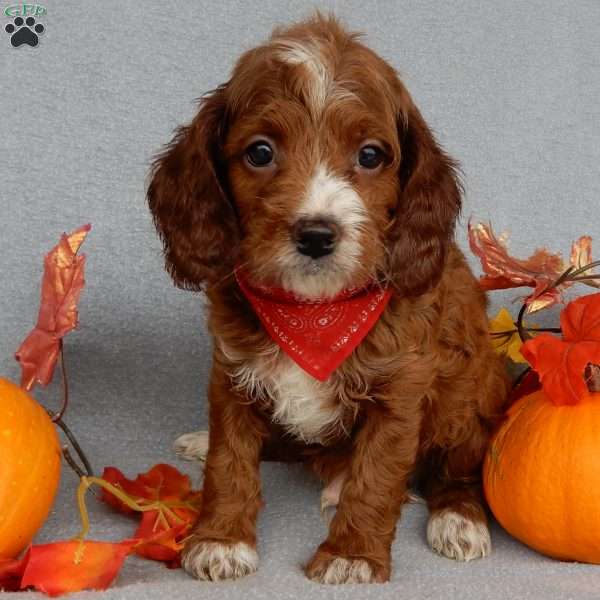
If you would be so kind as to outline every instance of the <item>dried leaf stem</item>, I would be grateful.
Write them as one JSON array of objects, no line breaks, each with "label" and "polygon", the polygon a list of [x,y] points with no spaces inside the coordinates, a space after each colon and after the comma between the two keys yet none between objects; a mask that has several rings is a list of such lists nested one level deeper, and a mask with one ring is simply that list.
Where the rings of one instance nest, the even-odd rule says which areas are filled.
[{"label": "dried leaf stem", "polygon": [[75,436],[63,419],[69,404],[69,388],[67,372],[64,354],[63,342],[61,339],[60,344],[60,357],[62,377],[63,399],[62,405],[59,411],[54,413],[48,409],[46,409],[53,423],[61,428],[77,455],[83,466],[78,465],[69,451],[67,447],[63,447],[63,455],[67,463],[80,478],[84,475],[93,476],[93,470],[89,461],[85,453],[78,442]]},{"label": "dried leaf stem", "polygon": [[85,495],[90,486],[96,485],[104,489],[117,498],[132,510],[139,512],[158,511],[158,519],[163,525],[169,526],[169,520],[179,523],[185,522],[173,509],[184,508],[197,512],[199,508],[189,501],[163,501],[159,500],[143,502],[135,500],[118,487],[99,477],[88,477],[82,474],[77,493],[77,499],[81,522],[81,530],[74,540],[80,542],[75,555],[75,561],[77,565],[83,559],[85,537],[89,534],[90,524],[89,515],[85,501]]},{"label": "dried leaf stem", "polygon": [[[590,280],[600,280],[600,275],[593,274],[587,275],[582,275],[587,271],[600,265],[600,259],[578,268],[572,266],[567,269],[550,285],[542,291],[540,295],[549,291],[565,283],[570,282],[574,283],[576,282],[585,284]],[[562,333],[561,328],[528,328],[524,326],[523,321],[528,306],[525,302],[521,307],[515,325],[520,338],[524,342],[531,337],[529,332],[541,332]],[[499,336],[504,334],[509,335],[515,331],[502,331],[495,334]]]}]

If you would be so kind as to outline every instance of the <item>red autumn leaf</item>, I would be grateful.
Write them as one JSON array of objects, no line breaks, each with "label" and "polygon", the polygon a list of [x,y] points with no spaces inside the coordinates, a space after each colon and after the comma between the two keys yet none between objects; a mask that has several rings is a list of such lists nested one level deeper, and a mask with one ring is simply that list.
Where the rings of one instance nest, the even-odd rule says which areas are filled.
[{"label": "red autumn leaf", "polygon": [[137,555],[153,560],[166,562],[168,567],[179,567],[180,563],[179,558],[183,545],[182,541],[186,536],[191,526],[191,522],[185,522],[166,529],[159,527],[158,531],[154,531],[157,520],[157,512],[152,511],[143,513],[142,523],[138,529],[135,536],[139,541],[133,549]]},{"label": "red autumn leaf", "polygon": [[45,256],[40,307],[37,324],[24,341],[16,352],[16,359],[21,363],[22,373],[21,386],[29,391],[38,383],[44,386],[51,382],[59,353],[61,340],[66,334],[77,326],[78,320],[77,304],[84,284],[84,273],[85,255],[76,255],[91,228],[89,224],[76,230],[69,235],[63,234],[58,244]]},{"label": "red autumn leaf", "polygon": [[0,559],[0,590],[16,591],[32,587],[49,595],[55,595],[87,589],[106,589],[118,574],[127,555],[133,553],[145,558],[164,562],[168,568],[177,568],[181,566],[180,556],[183,544],[199,512],[203,492],[192,490],[189,478],[170,465],[160,464],[130,481],[117,469],[111,466],[104,470],[104,482],[92,477],[94,483],[102,486],[109,484],[120,489],[139,510],[134,510],[102,487],[104,500],[122,512],[141,512],[142,518],[133,538],[116,543],[89,541],[65,541],[30,547],[21,560]]},{"label": "red autumn leaf", "polygon": [[473,226],[469,222],[468,233],[470,247],[473,253],[480,259],[485,275],[480,278],[480,283],[484,290],[505,289],[526,286],[534,288],[534,292],[524,300],[529,306],[530,313],[560,302],[560,291],[556,289],[546,291],[567,268],[562,259],[560,254],[553,254],[544,249],[537,249],[532,256],[524,260],[513,257],[509,253],[504,239],[495,235],[490,225],[478,224]]},{"label": "red autumn leaf", "polygon": [[564,340],[572,342],[600,342],[600,293],[583,296],[571,302],[561,313],[561,327]]},{"label": "red autumn leaf", "polygon": [[[147,504],[155,501],[182,500],[197,500],[199,492],[192,492],[190,478],[180,473],[176,468],[166,464],[160,464],[153,467],[146,473],[138,475],[135,480],[127,479],[121,471],[114,467],[106,467],[101,478],[120,488],[135,500]],[[123,512],[129,513],[133,511],[110,493],[102,489],[102,500]]]},{"label": "red autumn leaf", "polygon": [[[121,471],[115,467],[105,467],[101,478],[106,481],[114,485],[123,491],[134,500],[142,499],[146,499],[145,495],[147,492],[143,486],[136,481],[128,480]],[[128,514],[137,512],[134,509],[128,506],[115,496],[103,488],[101,491],[101,499],[108,504],[119,511]]]},{"label": "red autumn leaf", "polygon": [[29,551],[20,559],[0,559],[0,591],[18,591],[21,587],[21,581],[25,567],[26,561],[28,558]]},{"label": "red autumn leaf", "polygon": [[29,550],[21,583],[21,589],[32,587],[49,595],[54,596],[69,592],[92,589],[103,590],[110,586],[118,573],[126,557],[135,545],[135,541],[127,540],[119,543],[112,543],[85,541],[83,545],[83,552],[79,561],[77,559],[80,541],[68,541],[32,546]]},{"label": "red autumn leaf", "polygon": [[[102,478],[122,490],[134,501],[143,506],[156,505],[156,509],[143,511],[141,523],[133,536],[140,541],[134,550],[139,555],[155,560],[165,561],[171,567],[179,566],[179,556],[182,546],[182,540],[186,537],[198,514],[202,496],[201,492],[192,490],[189,478],[170,465],[159,464],[146,473],[138,475],[135,480],[128,480],[119,469],[112,467],[105,468]],[[129,514],[135,511],[103,488],[101,497],[106,502],[118,510]]]},{"label": "red autumn leaf", "polygon": [[600,293],[581,297],[568,304],[561,314],[561,327],[563,334],[562,340],[549,334],[542,334],[524,344],[522,350],[523,354],[540,376],[543,389],[555,405],[569,405],[576,404],[590,391],[586,379],[586,369],[589,364],[600,364]]}]

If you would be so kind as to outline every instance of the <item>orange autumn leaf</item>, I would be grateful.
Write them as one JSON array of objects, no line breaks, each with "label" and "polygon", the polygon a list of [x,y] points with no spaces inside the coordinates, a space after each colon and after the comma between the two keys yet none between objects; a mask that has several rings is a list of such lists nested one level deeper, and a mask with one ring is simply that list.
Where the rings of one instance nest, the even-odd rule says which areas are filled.
[{"label": "orange autumn leaf", "polygon": [[562,339],[548,334],[542,334],[524,344],[521,352],[539,374],[545,394],[557,405],[576,405],[589,391],[586,370],[590,364],[600,364],[600,293],[580,297],[567,305],[561,314]]},{"label": "orange autumn leaf", "polygon": [[[552,287],[560,276],[570,267],[578,269],[592,262],[591,237],[584,235],[572,244],[569,261],[565,262],[559,253],[552,253],[545,249],[538,249],[528,259],[518,259],[509,254],[506,242],[506,235],[496,236],[490,224],[479,223],[475,225],[469,223],[468,230],[469,243],[471,250],[480,260],[484,274],[480,279],[480,284],[485,291],[522,287],[531,287],[535,290],[524,299],[528,314],[562,302],[562,291],[574,283],[569,281],[564,281],[556,287]],[[600,285],[597,280],[582,277],[579,282],[596,287]],[[592,274],[592,270],[587,270],[585,274]]]},{"label": "orange autumn leaf", "polygon": [[497,237],[490,226],[481,223],[474,225],[469,222],[468,229],[469,244],[472,251],[480,260],[485,275],[480,278],[480,284],[486,291],[526,286],[534,288],[534,292],[524,300],[529,306],[535,301],[534,309],[538,310],[556,303],[560,302],[560,292],[556,289],[546,291],[556,280],[565,269],[562,258],[560,254],[553,254],[544,249],[537,249],[533,255],[526,259],[519,259],[509,255],[504,236]]},{"label": "orange autumn leaf", "polygon": [[84,541],[82,553],[79,541],[68,541],[32,546],[24,558],[25,566],[21,582],[21,589],[32,587],[51,596],[82,590],[103,590],[110,586],[118,573],[126,557],[135,545],[135,541],[127,540],[119,543]]},{"label": "orange autumn leaf", "polygon": [[66,334],[77,326],[78,320],[77,304],[84,284],[84,272],[85,256],[77,254],[91,228],[89,224],[76,230],[69,235],[63,234],[59,242],[45,257],[40,308],[37,323],[16,352],[16,359],[20,362],[22,370],[21,386],[29,391],[38,383],[44,386],[51,382],[59,354],[61,340]]}]

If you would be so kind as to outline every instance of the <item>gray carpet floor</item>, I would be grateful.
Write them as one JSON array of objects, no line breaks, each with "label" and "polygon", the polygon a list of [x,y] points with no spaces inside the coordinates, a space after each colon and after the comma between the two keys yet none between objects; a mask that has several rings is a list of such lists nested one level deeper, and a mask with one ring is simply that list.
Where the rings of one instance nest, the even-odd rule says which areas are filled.
[{"label": "gray carpet floor", "polygon": [[[201,297],[174,289],[162,267],[161,251],[145,204],[144,193],[151,156],[170,138],[174,127],[189,120],[195,112],[194,99],[226,79],[237,55],[268,35],[273,25],[307,15],[314,6],[334,9],[350,27],[366,31],[366,40],[397,67],[444,146],[462,163],[466,187],[464,218],[458,231],[459,242],[466,248],[466,218],[491,219],[499,231],[510,229],[513,251],[524,256],[540,244],[568,252],[570,241],[587,232],[600,243],[598,208],[600,201],[600,2],[545,0],[489,2],[458,0],[451,2],[394,0],[300,1],[147,2],[47,0],[39,46],[13,48],[3,27],[12,19],[0,15],[0,347],[0,374],[17,381],[20,375],[12,356],[36,317],[42,257],[62,232],[91,221],[95,227],[83,249],[88,255],[87,286],[81,301],[81,328],[65,341],[73,394],[68,420],[98,469],[113,464],[132,476],[159,462],[172,462],[199,480],[199,467],[177,461],[170,447],[178,435],[206,424],[205,390],[211,345],[205,334]],[[130,558],[106,598],[141,599],[253,598],[534,599],[600,599],[600,567],[557,562],[534,553],[493,526],[493,556],[470,564],[457,564],[433,554],[425,543],[426,512],[421,504],[407,505],[393,550],[394,570],[390,584],[364,587],[325,588],[306,581],[300,568],[326,533],[318,510],[319,486],[296,466],[269,463],[262,467],[266,508],[260,518],[260,571],[236,583],[202,584],[156,563]],[[67,538],[78,532],[74,476],[65,469],[56,505],[37,541]],[[119,539],[133,532],[133,523],[90,499],[94,539]],[[55,407],[59,386],[36,392],[43,403]],[[515,294],[494,294],[490,311],[508,303]],[[554,323],[558,312],[550,311],[535,322]],[[95,598],[92,592],[72,596]]]}]

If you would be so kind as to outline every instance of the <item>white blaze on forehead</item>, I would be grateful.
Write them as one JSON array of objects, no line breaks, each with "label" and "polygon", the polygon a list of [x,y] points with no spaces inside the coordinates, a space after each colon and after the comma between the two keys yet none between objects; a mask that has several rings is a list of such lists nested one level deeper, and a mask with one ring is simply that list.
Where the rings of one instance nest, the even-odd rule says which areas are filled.
[{"label": "white blaze on forehead", "polygon": [[305,199],[299,209],[299,217],[308,218],[332,218],[340,224],[347,236],[355,237],[360,233],[356,229],[367,220],[366,208],[360,196],[348,181],[340,177],[330,174],[324,165],[319,165],[308,185]]},{"label": "white blaze on forehead", "polygon": [[304,66],[309,76],[309,82],[305,89],[311,110],[318,113],[323,109],[329,93],[332,79],[330,70],[319,44],[315,41],[307,41],[303,42],[291,40],[277,40],[277,45],[279,49],[277,53],[279,59],[289,64]]},{"label": "white blaze on forehead", "polygon": [[333,254],[317,261],[301,255],[293,244],[278,257],[283,270],[282,275],[282,287],[301,296],[312,298],[332,297],[353,283],[352,278],[356,272],[361,270],[362,236],[369,222],[368,212],[360,196],[348,181],[329,172],[323,165],[319,165],[308,183],[304,199],[295,215],[295,220],[306,219],[320,219],[333,221],[340,227],[340,235]]}]

